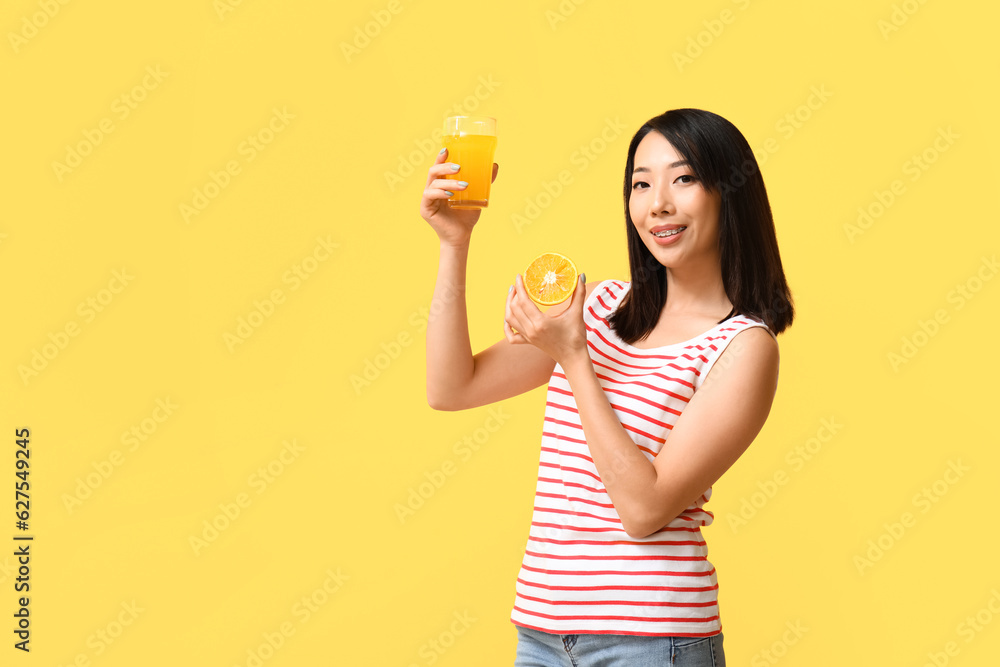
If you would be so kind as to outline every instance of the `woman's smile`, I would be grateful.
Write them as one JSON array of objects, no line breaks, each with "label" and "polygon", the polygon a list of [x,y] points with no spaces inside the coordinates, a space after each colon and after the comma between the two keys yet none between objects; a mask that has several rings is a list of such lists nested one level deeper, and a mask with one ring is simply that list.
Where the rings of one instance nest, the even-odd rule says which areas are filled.
[{"label": "woman's smile", "polygon": [[662,226],[663,225],[652,228],[651,233],[658,245],[668,245],[677,241],[683,231],[687,229],[687,225],[676,225]]}]

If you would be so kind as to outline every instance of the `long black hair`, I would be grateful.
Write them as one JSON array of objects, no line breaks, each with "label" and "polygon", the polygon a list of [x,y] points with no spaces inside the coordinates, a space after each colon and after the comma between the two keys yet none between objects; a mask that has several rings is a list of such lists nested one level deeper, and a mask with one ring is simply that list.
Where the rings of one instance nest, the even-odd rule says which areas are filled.
[{"label": "long black hair", "polygon": [[718,192],[721,197],[719,216],[719,244],[723,286],[735,313],[761,320],[777,335],[791,325],[794,315],[792,297],[783,272],[770,205],[760,170],[752,150],[742,133],[729,121],[716,114],[699,109],[686,108],[671,110],[649,120],[636,133],[629,144],[624,183],[624,207],[631,280],[630,289],[608,321],[619,337],[630,344],[646,338],[655,326],[666,302],[666,268],[650,253],[631,220],[629,205],[635,157],[638,144],[650,132],[659,132],[690,165],[696,177],[709,192]]}]

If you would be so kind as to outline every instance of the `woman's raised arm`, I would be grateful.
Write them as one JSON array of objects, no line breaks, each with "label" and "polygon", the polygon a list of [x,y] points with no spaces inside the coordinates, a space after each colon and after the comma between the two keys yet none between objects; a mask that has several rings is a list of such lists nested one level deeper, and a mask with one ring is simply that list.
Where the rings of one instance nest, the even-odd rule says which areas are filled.
[{"label": "woman's raised arm", "polygon": [[[477,407],[515,396],[546,383],[556,363],[549,356],[532,346],[513,346],[504,339],[475,355],[472,354],[466,304],[466,275],[471,235],[481,210],[452,209],[447,201],[450,193],[465,187],[460,179],[461,172],[446,161],[447,151],[442,151],[430,169],[420,208],[421,215],[437,233],[440,243],[439,267],[431,304],[426,337],[427,401],[436,410],[457,410]],[[497,325],[501,328],[502,305],[497,301]],[[493,180],[499,168],[494,163]]]},{"label": "woman's raised arm", "polygon": [[[468,325],[465,295],[465,278],[469,246],[459,247],[442,245],[437,281],[435,286],[426,335],[427,397],[430,407],[440,410],[459,410],[481,406],[515,396],[545,384],[556,364],[549,356],[535,347],[512,345],[504,338],[476,355],[472,354]],[[498,329],[503,325],[500,319],[502,304],[497,301]]]}]

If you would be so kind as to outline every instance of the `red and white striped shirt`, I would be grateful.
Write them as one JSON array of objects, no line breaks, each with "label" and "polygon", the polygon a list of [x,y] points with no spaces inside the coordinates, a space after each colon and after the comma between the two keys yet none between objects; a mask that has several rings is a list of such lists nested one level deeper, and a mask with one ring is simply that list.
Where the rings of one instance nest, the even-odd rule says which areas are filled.
[{"label": "red and white striped shirt", "polygon": [[[721,632],[715,568],[709,561],[700,527],[712,524],[713,514],[702,507],[711,498],[711,487],[686,510],[653,535],[636,539],[627,535],[590,456],[574,398],[562,368],[557,364],[549,380],[534,508],[525,553],[516,584],[516,597],[510,620],[515,624],[555,634],[607,633],[641,635],[708,636]],[[636,445],[651,462],[666,441],[674,423],[733,337],[746,328],[767,326],[759,320],[736,315],[690,341],[651,349],[640,349],[623,342],[606,323],[631,284],[608,279],[595,288],[583,306],[588,346],[595,371],[613,410]]]}]

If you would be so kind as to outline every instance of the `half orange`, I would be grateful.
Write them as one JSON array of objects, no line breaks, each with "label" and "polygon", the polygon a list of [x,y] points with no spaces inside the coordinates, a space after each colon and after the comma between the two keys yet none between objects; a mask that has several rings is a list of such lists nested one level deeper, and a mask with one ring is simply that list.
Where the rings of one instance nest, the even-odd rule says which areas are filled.
[{"label": "half orange", "polygon": [[563,302],[571,296],[576,286],[578,274],[575,264],[567,257],[559,253],[551,252],[546,252],[535,258],[529,265],[525,271],[523,279],[528,296],[537,304],[543,306],[550,306]]}]

